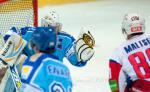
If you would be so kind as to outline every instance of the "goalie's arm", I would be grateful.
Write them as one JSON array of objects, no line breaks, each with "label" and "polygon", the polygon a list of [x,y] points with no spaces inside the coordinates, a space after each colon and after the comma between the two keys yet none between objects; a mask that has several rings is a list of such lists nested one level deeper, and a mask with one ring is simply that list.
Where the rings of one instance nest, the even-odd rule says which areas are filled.
[{"label": "goalie's arm", "polygon": [[72,64],[76,66],[82,66],[86,65],[87,61],[89,61],[92,57],[94,54],[94,48],[95,42],[93,37],[90,32],[82,32],[79,36],[79,37],[76,42],[75,39],[69,47],[68,45],[68,51],[67,49],[66,55],[68,59],[71,63]]},{"label": "goalie's arm", "polygon": [[75,45],[72,45],[69,50],[68,50],[66,55],[68,56],[66,56],[69,61],[72,65],[80,67],[85,66],[87,62],[85,61],[79,61],[77,55],[76,51],[75,50]]}]

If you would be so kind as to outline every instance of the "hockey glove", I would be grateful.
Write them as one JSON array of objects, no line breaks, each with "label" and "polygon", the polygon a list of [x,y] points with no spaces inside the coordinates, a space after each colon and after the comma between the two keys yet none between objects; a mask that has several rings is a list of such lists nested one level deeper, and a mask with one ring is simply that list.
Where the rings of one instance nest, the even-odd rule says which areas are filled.
[{"label": "hockey glove", "polygon": [[83,32],[79,34],[79,38],[77,40],[75,45],[75,49],[77,53],[78,61],[86,62],[87,61],[91,59],[94,54],[94,51],[95,41],[93,37],[90,32],[91,31],[86,31],[88,32]]},{"label": "hockey glove", "polygon": [[21,61],[20,57],[19,59],[20,55],[23,59],[23,55],[22,57],[21,54],[21,53],[24,47],[25,47],[27,42],[20,36],[13,32],[9,38],[4,45],[4,46],[0,51],[0,58],[1,62],[5,65],[8,65],[9,69],[8,67],[9,70],[14,83],[16,90],[20,90],[18,89],[21,88],[21,84],[22,86],[21,82],[18,72],[15,66],[15,65],[19,63],[19,62],[16,61]]},{"label": "hockey glove", "polygon": [[18,57],[21,53],[23,49],[26,45],[27,42],[21,37],[15,33],[13,32],[9,38],[6,42],[3,47],[0,51],[0,58],[1,60],[5,65],[12,66],[16,63]]}]

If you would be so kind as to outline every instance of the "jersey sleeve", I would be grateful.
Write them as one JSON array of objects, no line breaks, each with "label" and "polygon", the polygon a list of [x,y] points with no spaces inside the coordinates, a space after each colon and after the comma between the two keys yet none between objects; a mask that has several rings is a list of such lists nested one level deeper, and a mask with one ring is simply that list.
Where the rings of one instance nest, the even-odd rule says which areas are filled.
[{"label": "jersey sleeve", "polygon": [[123,70],[122,69],[121,58],[120,53],[121,55],[120,50],[116,49],[116,51],[114,51],[112,56],[110,57],[109,62],[110,73],[109,76],[109,84],[112,92],[126,92],[126,76]]},{"label": "jersey sleeve", "polygon": [[66,44],[64,50],[65,56],[69,61],[72,65],[80,67],[84,66],[86,63],[87,62],[79,62],[77,58],[77,54],[75,50],[75,46],[74,48],[75,44],[75,40],[76,41],[74,37],[66,33],[62,32],[58,34],[65,36],[64,41],[65,39]]}]

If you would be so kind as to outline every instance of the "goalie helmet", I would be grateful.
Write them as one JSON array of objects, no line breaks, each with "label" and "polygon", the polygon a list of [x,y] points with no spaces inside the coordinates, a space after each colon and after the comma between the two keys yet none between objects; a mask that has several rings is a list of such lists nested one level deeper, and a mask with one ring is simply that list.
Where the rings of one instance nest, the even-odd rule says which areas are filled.
[{"label": "goalie helmet", "polygon": [[145,31],[145,19],[142,18],[142,17],[135,13],[130,13],[132,14],[126,14],[123,19],[122,26],[122,33],[127,35],[128,36],[134,34],[140,33],[144,33]]},{"label": "goalie helmet", "polygon": [[62,25],[59,21],[59,14],[58,13],[54,11],[50,11],[49,13],[44,16],[41,20],[41,26],[46,27],[52,27],[50,26],[55,27],[56,27],[56,31],[61,31]]},{"label": "goalie helmet", "polygon": [[57,42],[57,34],[54,27],[37,27],[35,31],[33,32],[30,42],[30,46],[33,48],[37,47],[35,48],[37,49],[41,52],[48,53],[52,53],[55,49]]}]

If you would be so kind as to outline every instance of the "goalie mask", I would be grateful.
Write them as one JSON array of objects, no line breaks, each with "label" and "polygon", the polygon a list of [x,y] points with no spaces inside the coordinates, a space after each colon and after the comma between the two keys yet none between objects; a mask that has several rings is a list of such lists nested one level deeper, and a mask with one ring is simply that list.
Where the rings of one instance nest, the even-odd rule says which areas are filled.
[{"label": "goalie mask", "polygon": [[145,19],[142,18],[142,17],[135,13],[131,13],[133,14],[126,14],[123,19],[122,26],[122,33],[126,35],[126,36],[142,33],[144,33],[145,29]]},{"label": "goalie mask", "polygon": [[55,49],[57,42],[57,34],[54,27],[38,27],[33,33],[30,41],[30,45],[34,50],[35,52],[37,50],[41,52],[48,53],[52,53],[56,50]]},{"label": "goalie mask", "polygon": [[52,27],[50,26],[55,27],[56,27],[56,31],[58,32],[61,31],[62,25],[59,21],[59,17],[58,13],[57,13],[54,11],[50,11],[48,14],[41,19],[41,26],[46,27]]}]

